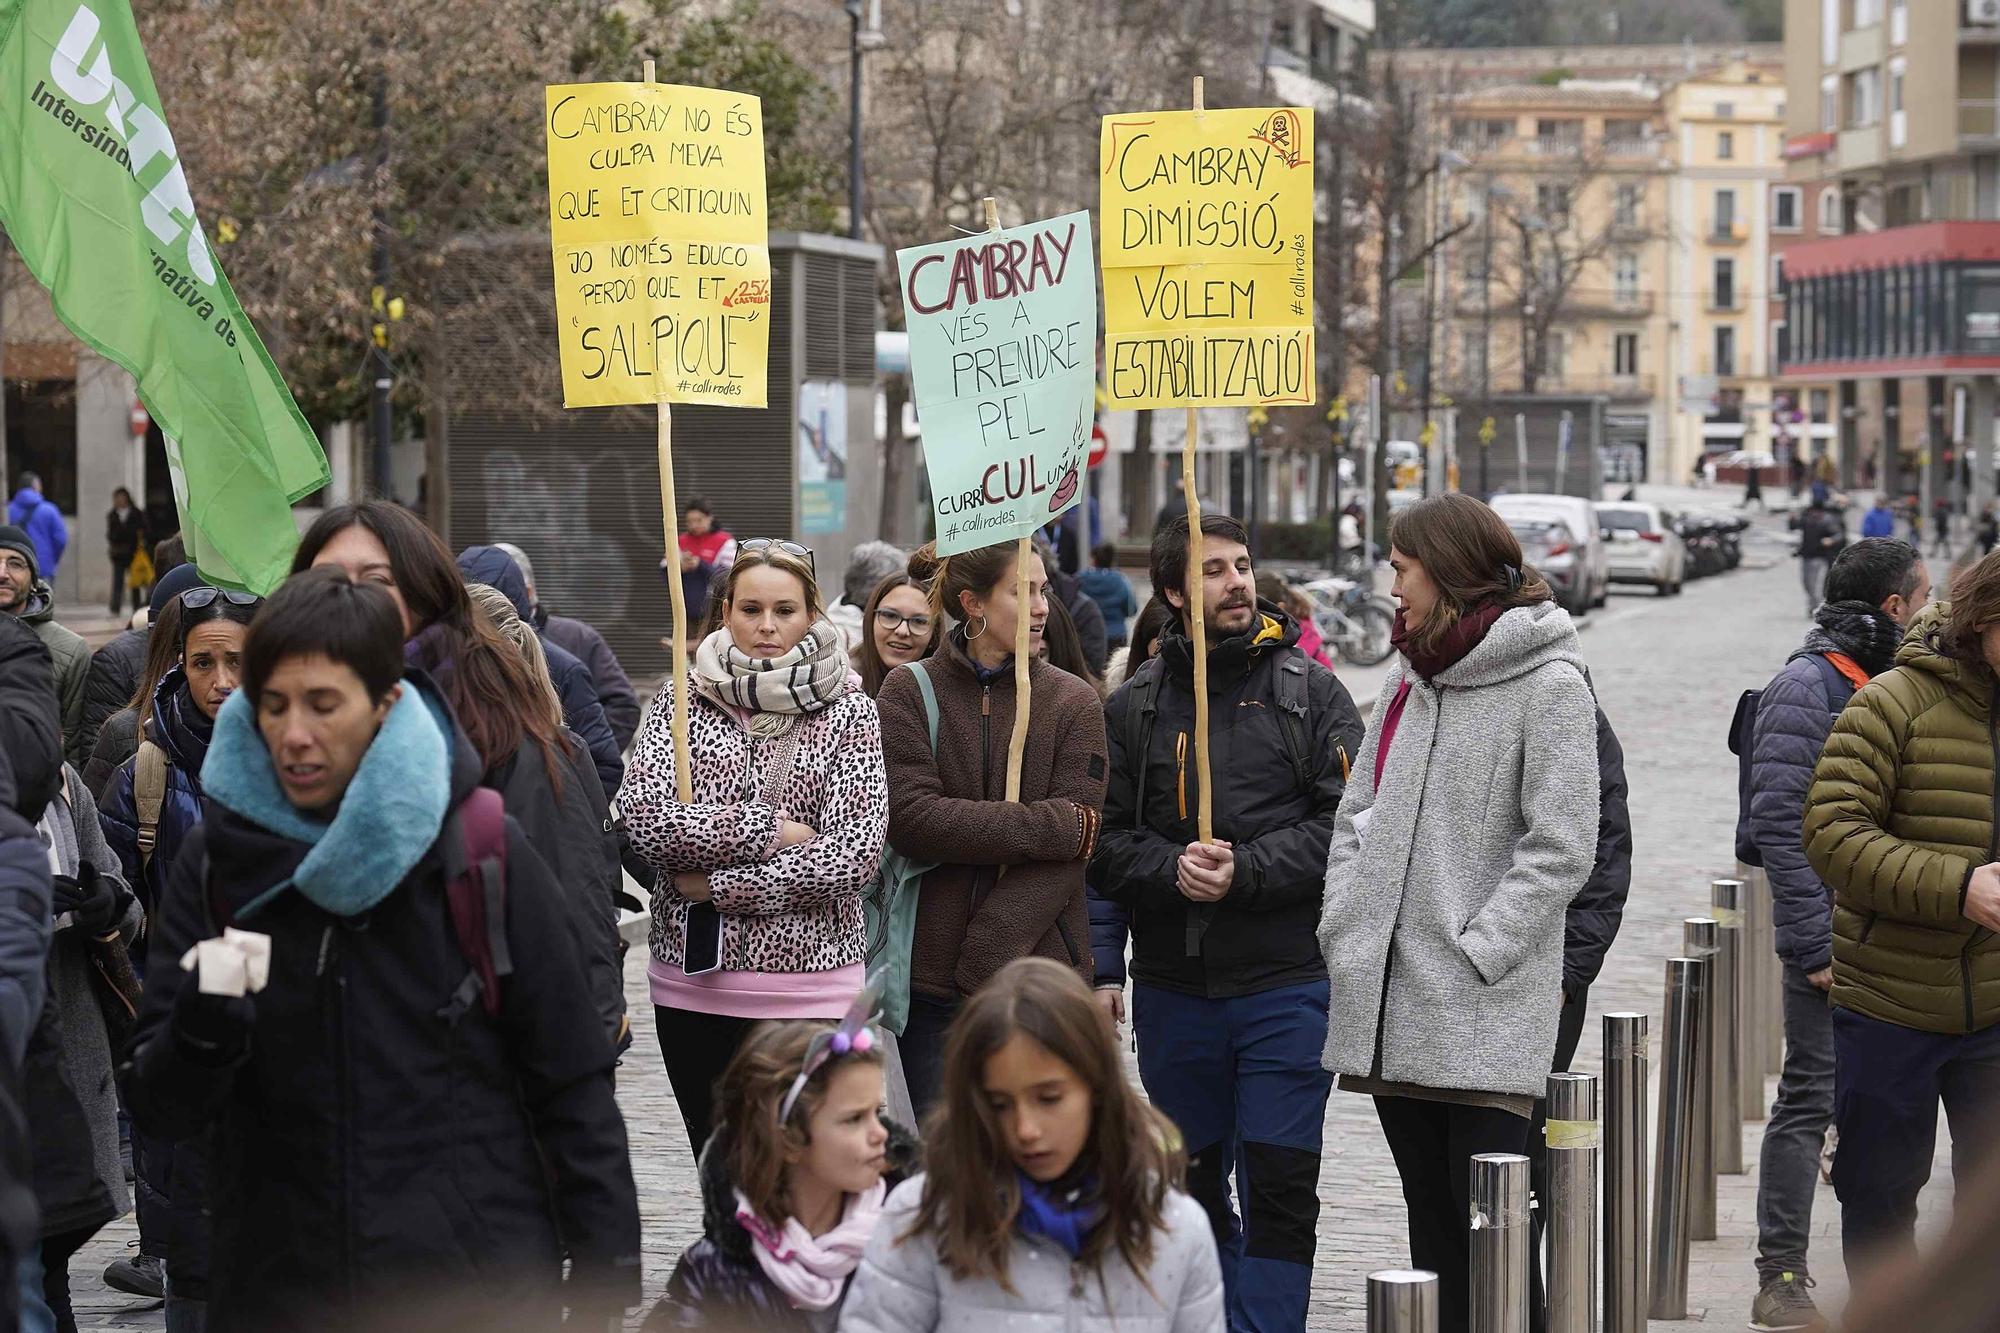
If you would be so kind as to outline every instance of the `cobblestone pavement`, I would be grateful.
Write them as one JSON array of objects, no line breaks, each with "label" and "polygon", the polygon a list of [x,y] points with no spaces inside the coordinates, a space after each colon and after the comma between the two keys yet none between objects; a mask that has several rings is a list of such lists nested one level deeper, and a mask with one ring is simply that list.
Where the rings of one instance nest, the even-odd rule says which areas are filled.
[{"label": "cobblestone pavement", "polygon": [[[1795,565],[1785,555],[1775,522],[1749,549],[1749,565],[1732,576],[1690,584],[1682,597],[1655,601],[1651,593],[1615,594],[1609,609],[1592,614],[1584,643],[1600,697],[1626,748],[1635,836],[1634,886],[1623,929],[1590,1000],[1593,1013],[1576,1066],[1594,1072],[1599,1066],[1597,1012],[1630,1008],[1651,1014],[1657,1056],[1663,959],[1678,951],[1681,918],[1706,910],[1708,880],[1733,869],[1734,763],[1723,742],[1739,690],[1762,684],[1806,629]],[[1360,1330],[1367,1271],[1406,1263],[1404,1212],[1395,1173],[1368,1100],[1336,1091],[1328,1110],[1319,1251],[1311,1318],[1313,1329]],[[639,1038],[620,1071],[620,1099],[626,1111],[643,1211],[648,1301],[657,1297],[676,1257],[698,1232],[699,1210],[691,1159],[654,1042],[640,950],[633,953],[626,978]],[[1754,1293],[1755,1174],[1760,1124],[1746,1129],[1745,1152],[1752,1174],[1722,1178],[1719,1193],[1719,1240],[1694,1246],[1689,1319],[1740,1329]],[[106,1291],[98,1275],[135,1234],[129,1218],[104,1231],[72,1264],[82,1328],[159,1329],[158,1308]],[[1836,1308],[1844,1293],[1837,1237],[1839,1208],[1824,1185],[1815,1212],[1813,1268],[1822,1298]],[[1948,1148],[1941,1132],[1938,1164],[1923,1203],[1928,1230],[1949,1215]],[[1343,672],[1358,700],[1372,697],[1378,673]]]}]

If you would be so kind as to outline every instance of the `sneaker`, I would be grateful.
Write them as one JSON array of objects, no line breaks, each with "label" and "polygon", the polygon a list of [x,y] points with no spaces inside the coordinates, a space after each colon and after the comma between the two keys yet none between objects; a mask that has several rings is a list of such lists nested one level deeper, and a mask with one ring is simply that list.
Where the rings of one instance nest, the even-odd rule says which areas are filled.
[{"label": "sneaker", "polygon": [[1810,1277],[1786,1271],[1763,1285],[1753,1304],[1749,1328],[1760,1333],[1777,1333],[1794,1330],[1807,1330],[1811,1333],[1825,1333],[1829,1325],[1805,1290],[1815,1285]]},{"label": "sneaker", "polygon": [[122,1293],[158,1300],[165,1297],[164,1271],[162,1259],[141,1253],[132,1258],[114,1261],[104,1269],[103,1280],[106,1286]]}]

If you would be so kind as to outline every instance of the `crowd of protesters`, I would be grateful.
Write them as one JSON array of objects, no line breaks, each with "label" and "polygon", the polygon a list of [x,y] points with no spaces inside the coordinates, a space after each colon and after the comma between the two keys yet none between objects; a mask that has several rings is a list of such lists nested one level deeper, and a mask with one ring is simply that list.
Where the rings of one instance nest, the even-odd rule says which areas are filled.
[{"label": "crowd of protesters", "polygon": [[[161,542],[145,620],[88,659],[55,634],[35,539],[0,526],[0,1130],[0,1315],[34,1331],[72,1329],[71,1258],[136,1202],[140,1242],[106,1282],[163,1301],[168,1330],[599,1327],[642,1303],[640,1208],[614,1070],[634,1054],[618,916],[627,872],[651,895],[646,971],[654,1032],[700,1181],[702,1233],[646,1316],[648,1328],[1277,1330],[1306,1327],[1322,1205],[1322,1128],[1333,1089],[1371,1097],[1407,1202],[1409,1259],[1439,1274],[1441,1328],[1467,1325],[1469,1158],[1535,1150],[1547,1074],[1567,1067],[1630,884],[1624,758],[1570,622],[1504,522],[1472,498],[1439,496],[1401,512],[1390,533],[1398,656],[1365,719],[1282,585],[1258,574],[1244,526],[1224,514],[1164,523],[1150,547],[1144,608],[1106,546],[1078,579],[1044,541],[953,552],[858,549],[832,602],[813,551],[791,540],[730,535],[695,501],[676,570],[689,597],[687,674],[664,681],[647,712],[602,635],[541,605],[528,552],[499,542],[453,553],[409,510],[371,501],[328,508],[301,538],[291,576],[267,598],[213,585]],[[1990,864],[1993,684],[2000,647],[2000,565],[1980,562],[1942,604],[1909,545],[1864,539],[1828,561],[1814,633],[1761,698],[1741,846],[1770,873],[1787,971],[1787,1062],[1762,1168],[1759,1328],[1815,1328],[1804,1249],[1822,1131],[1900,1147],[1836,1157],[1848,1248],[1906,1254],[1940,1098],[1971,1162],[2000,1089],[2000,866]],[[1206,640],[1208,783],[1195,745],[1195,616]],[[1129,1019],[1139,1086],[1117,1050]]]}]

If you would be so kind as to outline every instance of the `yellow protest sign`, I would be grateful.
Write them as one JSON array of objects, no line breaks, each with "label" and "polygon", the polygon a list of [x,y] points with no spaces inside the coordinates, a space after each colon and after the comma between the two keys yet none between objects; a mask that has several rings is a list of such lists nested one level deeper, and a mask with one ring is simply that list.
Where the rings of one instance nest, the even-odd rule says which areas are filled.
[{"label": "yellow protest sign", "polygon": [[1103,120],[1100,155],[1106,382],[1111,405],[1121,409],[1312,402],[1317,396],[1312,311],[1313,113],[1304,107],[1151,112],[1108,116]]},{"label": "yellow protest sign", "polygon": [[546,87],[546,123],[556,303],[565,405],[571,407],[668,402],[766,407],[770,282],[761,105],[755,96],[719,90],[652,83],[598,83]]}]

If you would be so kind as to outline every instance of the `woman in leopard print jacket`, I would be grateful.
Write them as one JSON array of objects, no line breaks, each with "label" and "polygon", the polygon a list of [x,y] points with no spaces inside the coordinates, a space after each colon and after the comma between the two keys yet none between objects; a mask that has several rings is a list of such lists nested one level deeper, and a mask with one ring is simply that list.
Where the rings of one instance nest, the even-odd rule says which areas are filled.
[{"label": "woman in leopard print jacket", "polygon": [[[640,736],[619,799],[631,845],[661,873],[654,892],[649,975],[662,1054],[695,1152],[710,1134],[713,1085],[751,1024],[760,1019],[839,1018],[864,982],[863,893],[877,871],[887,823],[887,791],[877,711],[846,658],[840,634],[826,620],[810,564],[774,543],[747,542],[728,574],[722,599],[723,626],[700,643],[686,681],[666,683]],[[677,801],[671,732],[672,690],[691,688],[689,742],[693,760],[693,803]]]}]

